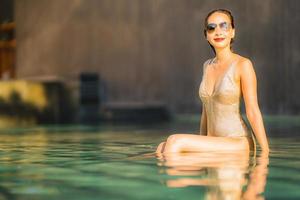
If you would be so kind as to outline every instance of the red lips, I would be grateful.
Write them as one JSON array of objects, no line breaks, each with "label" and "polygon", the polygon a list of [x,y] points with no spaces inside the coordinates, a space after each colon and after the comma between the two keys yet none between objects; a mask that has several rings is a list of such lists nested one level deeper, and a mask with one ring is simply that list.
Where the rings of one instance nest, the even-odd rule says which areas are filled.
[{"label": "red lips", "polygon": [[214,41],[219,42],[223,41],[225,38],[214,38]]}]

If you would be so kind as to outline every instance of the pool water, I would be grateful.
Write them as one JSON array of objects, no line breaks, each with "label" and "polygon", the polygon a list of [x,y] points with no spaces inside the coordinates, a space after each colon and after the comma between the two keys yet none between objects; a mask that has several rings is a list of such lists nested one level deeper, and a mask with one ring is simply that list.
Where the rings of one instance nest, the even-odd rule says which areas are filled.
[{"label": "pool water", "polygon": [[[232,152],[222,153],[218,152],[181,154],[158,156],[152,154],[155,150],[158,143],[164,139],[171,133],[178,131],[189,131],[195,128],[195,124],[189,128],[185,126],[175,126],[168,124],[158,126],[154,125],[130,126],[108,126],[90,127],[86,126],[64,127],[44,127],[11,129],[0,132],[0,199],[44,199],[103,199],[107,200],[162,199],[242,199],[300,199],[300,145],[299,130],[296,126],[293,130],[274,128],[279,134],[270,138],[271,150],[269,157],[258,153],[250,156]],[[284,136],[284,130],[289,137]]]}]

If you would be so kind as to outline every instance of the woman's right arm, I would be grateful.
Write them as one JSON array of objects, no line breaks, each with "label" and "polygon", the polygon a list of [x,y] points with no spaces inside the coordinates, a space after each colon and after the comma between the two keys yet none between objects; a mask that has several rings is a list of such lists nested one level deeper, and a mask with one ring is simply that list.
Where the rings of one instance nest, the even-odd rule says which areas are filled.
[{"label": "woman's right arm", "polygon": [[202,105],[202,111],[200,123],[200,135],[207,135],[207,118],[205,108],[203,103]]}]

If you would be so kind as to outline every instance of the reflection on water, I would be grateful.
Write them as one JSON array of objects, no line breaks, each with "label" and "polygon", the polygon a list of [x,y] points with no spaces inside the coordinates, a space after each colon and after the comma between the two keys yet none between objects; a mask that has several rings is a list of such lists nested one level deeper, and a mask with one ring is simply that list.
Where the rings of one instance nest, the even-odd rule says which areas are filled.
[{"label": "reflection on water", "polygon": [[0,133],[0,199],[16,199],[20,200],[35,199],[50,200],[55,199],[97,199],[114,200],[118,199],[131,200],[149,200],[156,199],[177,200],[186,199],[190,200],[213,199],[300,199],[299,183],[300,179],[299,173],[300,169],[300,138],[270,138],[271,152],[269,156],[259,154],[255,156],[239,153],[198,153],[172,154],[156,157],[154,153],[157,145],[165,136],[161,135],[161,130],[157,132],[134,128],[124,132],[123,127],[112,130],[87,130],[81,131],[77,128],[69,130],[60,129],[35,129],[28,131],[21,131],[17,133]]},{"label": "reflection on water", "polygon": [[165,155],[158,155],[158,165],[164,170],[160,170],[161,173],[165,173],[171,177],[164,182],[169,187],[203,186],[207,189],[204,195],[204,199],[210,200],[227,199],[264,199],[263,194],[265,188],[268,171],[268,167],[269,159],[268,155],[262,154],[256,158],[257,157],[252,157],[246,152],[228,152],[224,153],[214,152],[206,153],[172,153]]}]

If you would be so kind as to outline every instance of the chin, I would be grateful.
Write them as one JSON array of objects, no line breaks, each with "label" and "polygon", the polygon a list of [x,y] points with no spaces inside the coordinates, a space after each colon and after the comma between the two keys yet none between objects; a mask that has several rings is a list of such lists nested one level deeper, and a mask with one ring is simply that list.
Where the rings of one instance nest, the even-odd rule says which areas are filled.
[{"label": "chin", "polygon": [[228,47],[226,46],[230,46],[230,43],[226,43],[228,42],[224,43],[214,43],[211,45],[215,48],[222,49]]},{"label": "chin", "polygon": [[216,49],[223,49],[227,47],[229,45],[214,45],[212,46]]}]

